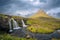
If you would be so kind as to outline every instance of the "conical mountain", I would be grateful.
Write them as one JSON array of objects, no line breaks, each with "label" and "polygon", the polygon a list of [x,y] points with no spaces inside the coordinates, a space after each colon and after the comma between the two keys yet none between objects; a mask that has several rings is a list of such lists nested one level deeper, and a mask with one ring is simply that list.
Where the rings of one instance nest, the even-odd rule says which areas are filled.
[{"label": "conical mountain", "polygon": [[48,15],[47,15],[45,11],[41,10],[39,10],[39,11],[30,17],[30,18],[34,18],[45,17],[52,17]]}]

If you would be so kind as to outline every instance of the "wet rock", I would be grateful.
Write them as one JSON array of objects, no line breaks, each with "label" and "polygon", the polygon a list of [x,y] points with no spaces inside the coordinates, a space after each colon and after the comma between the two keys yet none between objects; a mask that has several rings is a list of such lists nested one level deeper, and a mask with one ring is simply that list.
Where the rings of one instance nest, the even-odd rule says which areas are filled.
[{"label": "wet rock", "polygon": [[60,33],[58,30],[54,32],[51,34],[52,39],[53,38],[60,38]]},{"label": "wet rock", "polygon": [[26,34],[26,38],[28,39],[32,37],[28,34]]}]

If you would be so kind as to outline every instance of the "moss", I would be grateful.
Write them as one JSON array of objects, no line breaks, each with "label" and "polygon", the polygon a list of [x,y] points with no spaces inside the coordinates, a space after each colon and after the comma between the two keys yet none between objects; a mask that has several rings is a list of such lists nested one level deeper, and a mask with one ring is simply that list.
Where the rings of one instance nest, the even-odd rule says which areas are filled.
[{"label": "moss", "polygon": [[37,33],[52,33],[54,30],[46,28],[41,27],[37,28],[38,27],[29,26],[31,27],[26,28],[32,32]]},{"label": "moss", "polygon": [[[30,25],[26,28],[32,32],[36,32],[37,31],[39,33],[51,33],[55,31],[56,30],[60,29],[60,19],[51,18],[47,18],[43,17],[45,18],[41,17],[43,18],[38,19],[40,18],[33,19],[29,19],[27,20],[27,24],[28,24]],[[31,31],[31,29],[32,29],[32,30]]]}]

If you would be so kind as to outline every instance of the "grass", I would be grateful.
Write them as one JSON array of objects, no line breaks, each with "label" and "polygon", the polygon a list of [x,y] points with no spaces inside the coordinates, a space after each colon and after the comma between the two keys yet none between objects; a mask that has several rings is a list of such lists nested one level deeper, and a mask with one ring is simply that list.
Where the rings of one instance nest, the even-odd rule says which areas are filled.
[{"label": "grass", "polygon": [[27,20],[27,24],[28,24],[30,25],[26,28],[32,32],[45,33],[51,33],[58,29],[60,29],[60,19],[50,18],[45,17],[41,17],[39,18],[33,19],[29,19]]},{"label": "grass", "polygon": [[11,35],[6,33],[2,31],[0,31],[0,40],[37,40],[34,38],[28,38],[30,39],[26,38],[23,38],[12,36]]},{"label": "grass", "polygon": [[5,35],[0,35],[0,40],[36,40],[32,38],[26,39],[28,38],[20,38],[8,35],[9,34],[3,34]]},{"label": "grass", "polygon": [[31,27],[26,28],[32,32],[37,33],[51,33],[55,30],[50,29],[45,27],[46,28],[40,27],[38,28],[33,26],[29,26]]}]

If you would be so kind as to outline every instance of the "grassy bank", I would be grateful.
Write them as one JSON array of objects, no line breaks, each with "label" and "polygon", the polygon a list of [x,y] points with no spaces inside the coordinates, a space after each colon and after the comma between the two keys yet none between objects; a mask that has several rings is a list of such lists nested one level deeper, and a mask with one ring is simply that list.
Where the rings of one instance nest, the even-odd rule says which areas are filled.
[{"label": "grassy bank", "polygon": [[20,37],[12,36],[9,34],[3,31],[0,31],[0,40],[37,40],[34,38],[25,38],[27,37],[22,38]]},{"label": "grassy bank", "polygon": [[28,24],[30,25],[26,28],[32,32],[45,33],[51,33],[55,31],[56,30],[60,29],[60,19],[51,18],[41,17],[39,18],[33,19],[29,19],[27,20],[27,24]]},{"label": "grassy bank", "polygon": [[11,36],[8,34],[2,34],[4,35],[0,35],[0,40],[36,40],[32,38],[26,39],[28,38],[20,38],[12,36]]}]

